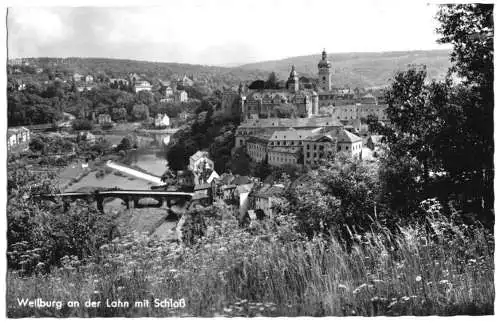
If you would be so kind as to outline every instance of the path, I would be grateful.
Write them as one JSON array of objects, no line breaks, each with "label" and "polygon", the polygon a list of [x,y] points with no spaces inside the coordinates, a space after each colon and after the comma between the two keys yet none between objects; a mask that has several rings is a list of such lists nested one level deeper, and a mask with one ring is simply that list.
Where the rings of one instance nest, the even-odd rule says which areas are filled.
[{"label": "path", "polygon": [[160,177],[155,176],[141,172],[135,169],[134,169],[114,163],[113,161],[109,161],[105,164],[109,167],[119,171],[135,177],[140,178],[155,184],[159,185],[163,185],[164,183],[162,182]]}]

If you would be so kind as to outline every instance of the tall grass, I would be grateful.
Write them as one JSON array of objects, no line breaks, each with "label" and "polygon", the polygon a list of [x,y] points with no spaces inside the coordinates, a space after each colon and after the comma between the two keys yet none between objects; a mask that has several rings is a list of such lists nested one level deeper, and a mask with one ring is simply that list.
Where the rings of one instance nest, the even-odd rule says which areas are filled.
[{"label": "tall grass", "polygon": [[[101,257],[82,262],[77,259],[65,259],[64,267],[53,270],[50,274],[22,278],[14,272],[8,272],[8,317],[43,316],[207,316],[323,316],[428,315],[493,314],[494,298],[494,283],[493,238],[481,229],[455,225],[439,217],[430,221],[434,229],[432,234],[420,226],[401,228],[402,234],[393,235],[376,223],[372,232],[354,238],[357,242],[352,250],[348,251],[335,239],[314,239],[310,241],[295,239],[292,233],[268,223],[255,223],[252,230],[241,230],[235,220],[213,221],[205,237],[192,247],[152,240],[146,235],[133,234],[117,239],[101,248]],[[125,300],[130,302],[131,308],[90,308],[36,309],[18,306],[16,299],[21,297],[63,301],[78,300],[83,304],[87,300]],[[186,299],[186,308],[134,308],[134,301],[147,299],[151,301],[155,299]]]}]

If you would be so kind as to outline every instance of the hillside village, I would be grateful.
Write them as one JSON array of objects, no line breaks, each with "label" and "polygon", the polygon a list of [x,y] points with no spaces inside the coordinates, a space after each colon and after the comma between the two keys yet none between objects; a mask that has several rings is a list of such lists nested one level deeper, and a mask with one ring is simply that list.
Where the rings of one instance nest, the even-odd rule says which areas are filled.
[{"label": "hillside village", "polygon": [[[97,74],[75,72],[71,74],[53,73],[45,83],[56,82],[84,96],[105,89],[130,93],[138,97],[145,93],[161,105],[170,104],[182,105],[191,102],[197,107],[201,102],[213,108],[213,112],[227,118],[239,121],[234,131],[230,160],[234,157],[236,151],[243,151],[251,162],[276,167],[297,167],[302,170],[320,164],[336,155],[344,155],[351,158],[373,160],[374,152],[384,140],[383,136],[370,132],[367,122],[369,118],[387,123],[384,91],[370,89],[337,87],[332,82],[332,66],[325,49],[318,58],[318,78],[301,77],[292,65],[288,79],[283,81],[276,80],[273,85],[266,81],[241,82],[238,86],[216,89],[211,96],[204,96],[201,100],[189,98],[188,92],[200,82],[185,74],[176,78],[152,80],[139,73],[110,77]],[[219,175],[215,170],[213,159],[221,156],[212,155],[207,151],[200,150],[188,158],[190,163],[176,173],[170,170],[165,175],[169,184],[174,178],[177,184],[194,191],[204,199],[208,198],[212,201],[222,197],[228,202],[240,204],[240,214],[262,212],[253,208],[259,205],[266,205],[264,213],[268,215],[271,211],[273,194],[283,190],[283,185],[272,180],[264,185],[262,179],[249,177],[246,170],[241,174],[232,175],[231,170],[227,169]],[[25,59],[9,60],[9,75],[16,87],[10,91],[27,91],[23,78],[16,79],[28,69],[37,75],[46,73],[35,60]],[[181,125],[187,122],[189,111],[183,110],[173,119],[159,109],[155,115],[144,118],[141,126],[146,129],[169,129],[173,123]],[[110,108],[87,111],[77,117],[92,120],[101,129],[109,129],[124,122]],[[9,129],[8,149],[13,152],[17,146],[27,151],[30,138],[30,128],[37,129],[32,124],[25,127]],[[193,159],[204,159],[203,176],[193,164]],[[78,120],[70,114],[70,120],[59,125],[74,126]],[[65,59],[52,64],[68,64]],[[266,202],[258,202],[259,198],[272,199]],[[182,140],[174,136],[173,145]],[[164,149],[171,151],[167,143]],[[275,190],[268,189],[277,186]]]},{"label": "hillside village", "polygon": [[[285,57],[284,52],[299,53],[307,47],[316,54],[227,67],[102,58],[9,58],[7,62],[7,234],[6,315],[10,317],[253,317],[308,316],[491,315],[494,311],[495,290],[494,285],[494,87],[493,4],[458,4],[415,6],[376,3],[387,15],[355,5],[353,10],[336,10],[342,6],[325,1],[320,8],[307,3],[307,9],[344,14],[353,23],[366,16],[385,21],[359,33],[342,33],[341,20],[317,19],[316,14],[304,14],[305,8],[274,3],[264,7],[249,5],[244,12],[270,13],[274,26],[296,26],[288,22],[299,15],[277,15],[293,8],[309,26],[330,28],[338,33],[324,45],[343,51],[346,38],[363,47],[373,41],[380,48],[419,46],[419,37],[393,37],[435,32],[426,44],[448,49],[369,53],[329,53],[311,40],[305,23],[282,39],[265,24],[256,25],[254,15],[242,17],[241,5],[203,7],[182,3],[187,9],[177,12],[173,3],[168,10],[190,26],[204,26],[190,35],[183,24],[174,29],[163,11],[139,8],[8,8],[9,53],[151,57],[181,57],[179,61],[252,61],[252,57]],[[57,22],[41,28],[33,15],[59,22],[67,36],[44,38],[44,32],[56,36]],[[240,27],[228,32],[228,11]],[[152,30],[147,23],[161,20],[169,24]],[[171,33],[180,43],[160,40]],[[216,12],[223,12],[224,18],[217,22]]]}]

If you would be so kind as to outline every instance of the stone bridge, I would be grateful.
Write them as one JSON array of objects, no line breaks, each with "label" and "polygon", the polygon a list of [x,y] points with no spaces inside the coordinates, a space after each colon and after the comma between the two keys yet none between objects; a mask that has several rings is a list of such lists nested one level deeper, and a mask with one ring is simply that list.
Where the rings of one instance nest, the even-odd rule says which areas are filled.
[{"label": "stone bridge", "polygon": [[[127,209],[131,207],[131,202],[133,202],[133,208],[158,207],[156,208],[162,207],[164,202],[166,202],[169,208],[175,204],[187,204],[187,208],[197,204],[206,204],[212,202],[205,198],[193,198],[196,194],[191,192],[173,191],[143,190],[130,190],[112,189],[108,190],[104,190],[91,192],[71,192],[48,194],[39,194],[35,197],[55,201],[57,197],[61,197],[67,208],[70,202],[78,199],[82,199],[90,201],[96,201],[98,209],[102,212],[104,211],[104,207],[105,199],[114,198],[122,199],[125,203]],[[149,198],[156,200],[158,204],[148,204],[144,205],[139,203],[140,199]]]}]

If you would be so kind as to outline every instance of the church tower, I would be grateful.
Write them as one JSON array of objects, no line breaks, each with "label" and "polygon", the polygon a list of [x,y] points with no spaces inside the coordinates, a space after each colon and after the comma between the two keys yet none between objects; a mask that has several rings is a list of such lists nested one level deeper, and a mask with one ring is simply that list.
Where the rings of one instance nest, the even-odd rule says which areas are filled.
[{"label": "church tower", "polygon": [[295,71],[295,67],[296,66],[292,65],[292,69],[290,73],[290,75],[287,82],[287,87],[290,92],[294,93],[299,91],[299,80],[297,72]]},{"label": "church tower", "polygon": [[319,62],[318,65],[319,87],[324,91],[330,91],[331,89],[331,71],[330,73],[331,64],[327,59],[327,54],[325,48],[322,53],[322,58]]}]

